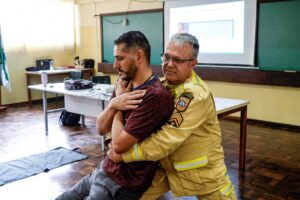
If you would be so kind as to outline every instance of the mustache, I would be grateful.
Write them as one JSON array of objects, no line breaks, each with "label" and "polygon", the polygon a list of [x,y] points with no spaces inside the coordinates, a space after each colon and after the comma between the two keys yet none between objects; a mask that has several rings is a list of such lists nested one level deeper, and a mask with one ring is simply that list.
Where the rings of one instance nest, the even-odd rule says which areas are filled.
[{"label": "mustache", "polygon": [[122,77],[122,80],[126,81],[130,81],[133,80],[129,77]]},{"label": "mustache", "polygon": [[163,70],[164,72],[168,71],[169,72],[175,72],[177,71],[172,68],[168,67],[164,67]]},{"label": "mustache", "polygon": [[[117,80],[117,82],[120,78],[125,81],[131,81],[132,80],[131,77],[127,76],[125,72],[122,70],[116,70],[119,72],[119,76]],[[120,72],[121,73],[124,73],[125,75],[126,76],[121,76]]]},{"label": "mustache", "polygon": [[116,70],[120,73],[124,73],[124,71],[120,69],[118,69]]}]

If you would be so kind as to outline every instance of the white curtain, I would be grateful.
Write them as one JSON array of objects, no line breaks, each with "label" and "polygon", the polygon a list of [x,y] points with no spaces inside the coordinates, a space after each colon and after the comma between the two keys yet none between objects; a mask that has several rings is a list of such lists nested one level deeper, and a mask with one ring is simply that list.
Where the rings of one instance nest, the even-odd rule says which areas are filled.
[{"label": "white curtain", "polygon": [[74,4],[73,0],[0,0],[0,22],[2,29],[3,38],[6,52],[15,51],[15,52],[22,51],[26,51],[30,52],[37,51],[61,51],[75,49]]}]

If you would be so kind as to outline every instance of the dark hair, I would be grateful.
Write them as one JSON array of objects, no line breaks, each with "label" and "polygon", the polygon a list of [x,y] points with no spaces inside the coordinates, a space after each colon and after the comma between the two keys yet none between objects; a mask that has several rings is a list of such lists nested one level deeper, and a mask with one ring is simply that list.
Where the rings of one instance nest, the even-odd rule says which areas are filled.
[{"label": "dark hair", "polygon": [[180,45],[183,45],[184,43],[188,43],[192,46],[193,54],[193,58],[197,59],[197,58],[199,51],[199,44],[198,39],[194,36],[188,33],[177,33],[172,36],[170,42],[174,42]]},{"label": "dark hair", "polygon": [[120,36],[114,42],[115,45],[122,44],[124,43],[125,45],[124,50],[126,51],[134,49],[139,49],[143,50],[147,61],[148,61],[148,64],[150,64],[150,54],[151,48],[149,42],[143,33],[139,31],[131,31],[124,33]]}]

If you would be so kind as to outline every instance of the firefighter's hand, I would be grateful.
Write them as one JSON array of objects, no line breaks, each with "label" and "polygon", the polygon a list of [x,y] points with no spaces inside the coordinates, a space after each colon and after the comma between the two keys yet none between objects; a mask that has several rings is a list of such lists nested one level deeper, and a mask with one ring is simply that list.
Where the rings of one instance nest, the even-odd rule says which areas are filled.
[{"label": "firefighter's hand", "polygon": [[107,153],[108,157],[114,162],[117,163],[121,163],[123,161],[122,158],[121,154],[119,154],[115,153],[113,149],[113,145],[111,143],[108,145],[109,149]]}]

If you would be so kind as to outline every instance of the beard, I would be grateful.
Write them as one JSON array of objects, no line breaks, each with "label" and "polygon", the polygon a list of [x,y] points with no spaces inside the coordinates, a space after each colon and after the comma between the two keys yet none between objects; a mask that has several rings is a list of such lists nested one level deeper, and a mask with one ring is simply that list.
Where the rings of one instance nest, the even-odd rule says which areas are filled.
[{"label": "beard", "polygon": [[137,69],[136,65],[133,63],[131,63],[126,71],[124,70],[119,69],[120,78],[122,78],[122,80],[129,81],[133,80],[134,79],[136,75]]}]

